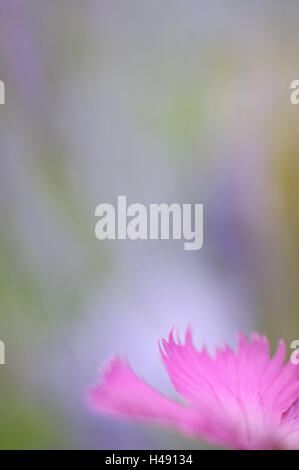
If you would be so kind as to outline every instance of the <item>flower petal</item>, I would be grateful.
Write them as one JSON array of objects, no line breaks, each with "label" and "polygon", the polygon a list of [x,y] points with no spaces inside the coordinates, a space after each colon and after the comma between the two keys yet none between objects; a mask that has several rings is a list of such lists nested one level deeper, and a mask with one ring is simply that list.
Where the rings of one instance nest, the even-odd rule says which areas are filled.
[{"label": "flower petal", "polygon": [[[250,343],[243,334],[238,334],[238,346],[236,354],[227,345],[222,349],[217,348],[215,357],[211,357],[204,348],[199,352],[193,345],[191,332],[188,328],[184,345],[179,341],[175,342],[172,330],[167,341],[163,339],[160,349],[164,364],[176,390],[198,409],[201,414],[203,410],[208,410],[214,424],[223,429],[222,434],[226,442],[238,447],[253,448],[265,448],[273,446],[277,438],[282,413],[289,408],[299,394],[298,368],[290,363],[284,367],[286,352],[285,342],[281,341],[273,358],[270,358],[270,349],[267,337],[254,334]],[[214,429],[215,434],[219,434],[218,429]]]},{"label": "flower petal", "polygon": [[192,408],[181,405],[169,399],[152,388],[143,380],[136,376],[125,359],[119,356],[115,356],[109,363],[103,374],[99,383],[95,386],[89,389],[87,393],[87,398],[93,409],[104,413],[141,421],[147,421],[168,426],[173,426],[185,433],[193,435],[198,435],[199,428],[204,425],[203,421]]}]

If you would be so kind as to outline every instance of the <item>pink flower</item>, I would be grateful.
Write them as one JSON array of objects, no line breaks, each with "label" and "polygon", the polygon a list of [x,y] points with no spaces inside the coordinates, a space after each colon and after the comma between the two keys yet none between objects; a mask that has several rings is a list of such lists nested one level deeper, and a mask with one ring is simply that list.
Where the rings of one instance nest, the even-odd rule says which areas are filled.
[{"label": "pink flower", "polygon": [[162,360],[174,387],[183,399],[179,402],[175,402],[151,388],[145,381],[136,376],[124,358],[117,356],[108,364],[99,383],[88,391],[88,399],[94,409],[99,412],[135,420],[173,427],[183,433],[209,441],[215,444],[240,449],[299,449],[299,390],[298,367],[290,362],[284,365],[286,354],[286,346],[283,340],[280,341],[274,356],[270,357],[269,343],[266,337],[253,334],[250,343],[242,334],[238,334],[238,347],[235,353],[227,344],[222,348],[217,348],[213,358],[204,348],[199,352],[193,345],[190,329],[187,329],[184,345],[179,339],[175,341],[172,330],[167,341],[162,339],[162,347],[159,343]]}]

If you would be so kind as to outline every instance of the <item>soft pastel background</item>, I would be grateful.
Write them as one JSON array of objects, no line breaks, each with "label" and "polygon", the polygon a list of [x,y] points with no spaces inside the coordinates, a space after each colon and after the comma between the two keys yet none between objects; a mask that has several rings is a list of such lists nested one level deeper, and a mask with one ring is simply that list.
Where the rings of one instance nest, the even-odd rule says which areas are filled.
[{"label": "soft pastel background", "polygon": [[[84,388],[95,381],[100,364],[115,352],[126,353],[137,373],[169,396],[176,396],[159,360],[157,341],[176,323],[182,333],[189,322],[193,326],[196,343],[218,344],[224,339],[234,345],[236,330],[266,332],[273,347],[280,336],[288,342],[299,337],[299,212],[297,206],[299,195],[299,107],[290,105],[290,81],[299,79],[298,60],[299,1],[255,0],[246,3],[235,0],[131,0],[52,0],[0,0],[0,79],[6,83],[6,104],[0,106],[0,339],[5,342],[7,365],[0,366],[0,448],[102,448],[107,449],[158,448],[196,448],[208,446],[182,437],[172,432],[92,415],[83,400]],[[99,241],[94,237],[95,207],[101,202],[116,203],[117,194],[127,194],[128,203],[170,202],[204,203],[204,248],[197,252],[184,252],[182,241]]]}]

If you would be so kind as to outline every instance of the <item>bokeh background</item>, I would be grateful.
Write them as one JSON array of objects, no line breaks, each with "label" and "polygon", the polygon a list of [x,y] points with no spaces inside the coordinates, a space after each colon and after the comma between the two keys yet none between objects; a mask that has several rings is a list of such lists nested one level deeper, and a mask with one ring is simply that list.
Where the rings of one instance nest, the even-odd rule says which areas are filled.
[{"label": "bokeh background", "polygon": [[[294,0],[252,0],[246,3],[235,0],[150,0],[51,0],[0,0],[0,78],[6,84],[6,104],[0,107],[0,339],[6,343],[6,365],[0,366],[0,448],[134,449],[207,448],[206,444],[184,438],[173,432],[92,415],[83,400],[85,387],[95,381],[101,363],[116,352],[126,353],[136,372],[169,396],[175,395],[159,359],[157,338],[167,335],[173,323],[183,332],[189,322],[193,327],[196,344],[208,343],[209,347],[224,340],[234,345],[237,331],[267,333],[273,347],[281,336],[288,342],[299,337],[299,262],[299,146],[299,108],[290,104],[290,81],[299,79],[298,60],[299,2]],[[185,252],[182,241],[100,241],[95,238],[95,207],[102,202],[116,203],[118,194],[126,194],[129,202],[204,203],[204,247],[198,252]]]}]

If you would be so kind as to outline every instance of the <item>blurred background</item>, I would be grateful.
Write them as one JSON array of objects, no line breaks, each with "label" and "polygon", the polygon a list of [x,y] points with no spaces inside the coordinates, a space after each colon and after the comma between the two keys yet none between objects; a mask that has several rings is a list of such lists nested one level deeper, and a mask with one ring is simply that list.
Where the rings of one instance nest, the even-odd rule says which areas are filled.
[{"label": "blurred background", "polygon": [[[290,82],[299,78],[298,61],[299,3],[295,0],[253,0],[249,2],[214,0],[126,0],[54,0],[48,3],[35,0],[2,0],[0,6],[0,78],[6,85],[6,104],[0,106],[0,339],[6,343],[6,365],[0,366],[0,448],[138,449],[207,448],[205,444],[168,431],[93,415],[83,401],[85,387],[95,382],[101,363],[116,352],[125,353],[136,371],[161,392],[176,397],[159,358],[157,342],[175,323],[182,332],[191,323],[198,347],[204,342],[210,347],[224,340],[235,346],[236,331],[267,333],[273,348],[281,336],[288,342],[299,337],[299,212],[296,205],[299,197],[299,107],[290,104]],[[204,247],[199,251],[183,251],[183,241],[98,241],[94,234],[96,206],[102,202],[116,204],[119,194],[125,194],[129,203],[204,203]]]}]

